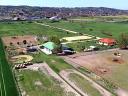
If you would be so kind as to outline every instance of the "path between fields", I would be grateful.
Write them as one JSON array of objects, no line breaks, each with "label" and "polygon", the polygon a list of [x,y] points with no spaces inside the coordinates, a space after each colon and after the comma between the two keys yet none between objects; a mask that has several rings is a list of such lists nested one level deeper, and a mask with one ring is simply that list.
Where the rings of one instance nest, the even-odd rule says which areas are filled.
[{"label": "path between fields", "polygon": [[[75,94],[75,96],[81,96],[75,89],[66,82],[56,73],[48,66],[49,65],[45,63],[42,63],[38,64],[34,64],[27,67],[26,69],[28,69],[36,71],[40,70],[41,71],[47,75],[53,77],[54,77],[54,79],[59,81],[61,84],[60,85],[63,89],[64,87],[65,92],[71,92]],[[87,96],[87,95],[86,94],[86,96]]]},{"label": "path between fields", "polygon": [[84,94],[85,94],[82,90],[81,92],[81,88],[80,90],[70,79],[69,81],[69,74],[71,73],[75,73],[83,77],[91,83],[89,84],[92,84],[94,88],[96,88],[102,95],[103,96],[112,96],[112,94],[108,91],[103,88],[92,80],[86,76],[79,72],[75,70],[70,69],[68,70],[64,70],[60,72],[60,74],[65,80],[71,84],[72,84],[72,86],[78,90],[85,96]]},{"label": "path between fields", "polygon": [[[47,24],[34,22],[37,24],[48,27],[53,28],[54,28],[68,32],[76,34],[80,33],[75,31],[74,31],[62,28],[49,25]],[[84,34],[82,35],[86,35],[88,36],[95,37],[92,35]]]},{"label": "path between fields", "polygon": [[72,33],[77,34],[78,32],[73,31],[61,28],[52,26],[47,24],[40,23],[34,22],[37,24],[42,25],[48,27],[59,29],[65,31]]}]

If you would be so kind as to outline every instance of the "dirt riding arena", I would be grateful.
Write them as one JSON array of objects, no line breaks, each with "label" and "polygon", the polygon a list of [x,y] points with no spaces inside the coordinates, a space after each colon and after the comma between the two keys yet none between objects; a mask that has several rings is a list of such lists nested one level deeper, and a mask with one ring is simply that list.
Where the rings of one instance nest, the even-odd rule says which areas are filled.
[{"label": "dirt riding arena", "polygon": [[124,91],[119,92],[119,94],[121,93],[122,94],[127,94],[127,95],[118,95],[121,96],[128,96],[128,81],[127,76],[128,78],[128,50],[123,50],[115,49],[111,49],[113,50],[108,50],[96,52],[77,53],[77,54],[69,56],[64,56],[63,58],[69,63],[75,66],[76,67],[78,67],[82,66],[94,72],[98,75],[113,83],[123,90]]},{"label": "dirt riding arena", "polygon": [[6,46],[10,46],[10,42],[11,43],[16,46],[18,46],[18,44],[17,44],[18,42],[20,46],[23,42],[25,39],[27,42],[27,43],[35,45],[37,44],[37,41],[35,36],[28,35],[24,36],[26,35],[22,36],[14,36],[2,37],[2,39],[4,43]]},{"label": "dirt riding arena", "polygon": [[[115,66],[120,66],[124,64],[127,64],[128,63],[127,56],[128,58],[128,54],[126,54],[127,50],[125,53],[125,51],[121,50],[123,51],[119,50],[114,50],[110,51],[106,51],[95,53],[96,52],[92,53],[94,52],[88,53],[80,53],[70,56],[64,57],[65,59],[73,63],[78,66],[82,66],[87,68],[96,73],[99,75],[109,74],[117,67]],[[113,54],[117,52],[120,53],[120,56],[116,56]]]}]

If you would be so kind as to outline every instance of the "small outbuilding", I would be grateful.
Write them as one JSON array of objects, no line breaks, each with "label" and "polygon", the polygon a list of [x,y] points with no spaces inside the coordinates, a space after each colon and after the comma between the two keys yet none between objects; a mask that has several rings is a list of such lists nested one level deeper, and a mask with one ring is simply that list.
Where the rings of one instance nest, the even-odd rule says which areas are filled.
[{"label": "small outbuilding", "polygon": [[62,44],[62,51],[64,54],[65,55],[71,55],[75,53],[74,49],[69,47],[66,45]]},{"label": "small outbuilding", "polygon": [[112,46],[116,44],[116,40],[111,38],[101,38],[103,39],[99,39],[99,44],[101,45]]},{"label": "small outbuilding", "polygon": [[53,54],[53,50],[58,47],[57,46],[55,43],[51,42],[46,42],[48,43],[44,43],[44,44],[40,46],[41,51],[48,55]]}]

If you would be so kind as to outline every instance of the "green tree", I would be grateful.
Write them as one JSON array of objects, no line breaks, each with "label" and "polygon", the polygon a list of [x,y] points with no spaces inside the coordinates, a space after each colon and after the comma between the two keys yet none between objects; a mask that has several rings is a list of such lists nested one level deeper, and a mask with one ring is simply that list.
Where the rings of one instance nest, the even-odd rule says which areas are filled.
[{"label": "green tree", "polygon": [[55,43],[56,45],[60,45],[61,44],[60,39],[56,36],[51,36],[50,39],[50,41]]},{"label": "green tree", "polygon": [[122,33],[121,34],[118,41],[119,48],[123,49],[127,49],[128,43],[128,34]]},{"label": "green tree", "polygon": [[53,50],[53,54],[54,52],[55,54],[62,51],[62,48],[60,40],[57,36],[51,36],[50,39],[51,42],[53,42],[58,46]]}]

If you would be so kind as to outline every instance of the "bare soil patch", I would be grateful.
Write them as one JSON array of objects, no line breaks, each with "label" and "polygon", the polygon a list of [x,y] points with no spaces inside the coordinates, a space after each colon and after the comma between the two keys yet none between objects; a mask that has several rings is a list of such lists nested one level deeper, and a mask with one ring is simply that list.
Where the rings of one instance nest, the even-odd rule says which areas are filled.
[{"label": "bare soil patch", "polygon": [[4,43],[6,46],[10,46],[10,42],[11,43],[16,46],[20,46],[16,43],[22,44],[25,39],[27,42],[28,43],[32,43],[30,44],[36,45],[37,43],[36,37],[34,36],[29,35],[25,35],[23,36],[14,36],[2,37],[2,39]]},{"label": "bare soil patch", "polygon": [[98,54],[91,52],[93,53],[78,53],[74,55],[70,56],[64,56],[64,57],[66,60],[71,62],[75,64],[74,65],[78,66],[82,66],[87,68],[92,71],[98,74],[99,75],[110,74],[115,67],[121,64],[126,64],[128,63],[127,56],[128,55],[123,54],[124,52],[120,50],[120,51],[122,55],[120,57],[116,57],[112,54],[115,52],[116,52],[116,50],[114,51],[107,51],[96,53]]},{"label": "bare soil patch", "polygon": [[[128,71],[128,51],[126,50],[112,49],[114,50],[107,50],[103,51],[86,53],[84,52],[85,53],[80,53],[70,56],[64,56],[63,58],[68,62],[77,67],[80,67],[81,66],[86,68],[90,70],[100,76],[111,82],[115,85],[122,89],[126,90],[128,93],[128,79],[127,81],[128,73],[127,75]],[[115,51],[116,52],[122,54],[119,56],[114,56]],[[123,96],[121,95],[120,95],[118,96]]]}]

